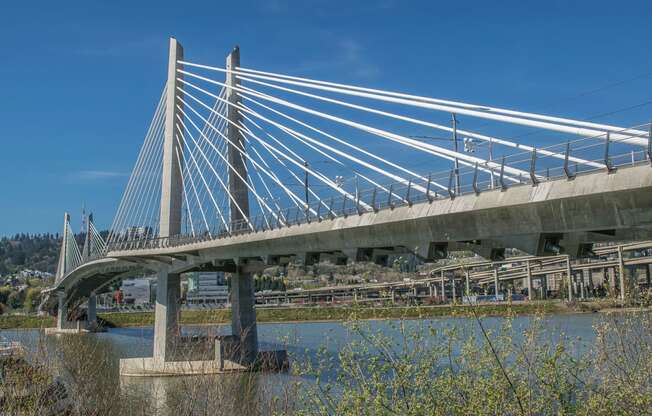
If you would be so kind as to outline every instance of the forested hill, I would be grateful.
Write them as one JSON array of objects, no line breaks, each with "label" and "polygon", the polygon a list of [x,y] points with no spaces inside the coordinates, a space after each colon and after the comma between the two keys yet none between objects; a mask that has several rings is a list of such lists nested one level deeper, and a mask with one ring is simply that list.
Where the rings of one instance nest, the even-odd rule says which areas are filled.
[{"label": "forested hill", "polygon": [[4,237],[0,239],[0,275],[4,275],[14,273],[26,269],[36,270],[44,272],[55,273],[56,271],[59,250],[61,242],[60,234],[47,234],[17,234],[11,237]]}]

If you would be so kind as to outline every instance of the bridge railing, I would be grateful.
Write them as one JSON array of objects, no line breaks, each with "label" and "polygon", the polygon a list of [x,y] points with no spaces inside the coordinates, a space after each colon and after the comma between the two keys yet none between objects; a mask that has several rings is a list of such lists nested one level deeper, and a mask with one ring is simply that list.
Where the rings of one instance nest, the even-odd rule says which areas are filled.
[{"label": "bridge railing", "polygon": [[[633,130],[651,132],[651,125],[647,124],[623,129],[618,140],[611,139],[610,134],[576,140],[527,151],[519,149],[515,152],[475,166],[463,165],[456,172],[454,169],[430,173],[415,181],[396,182],[367,189],[349,189],[323,199],[310,199],[303,205],[255,215],[246,220],[231,222],[228,227],[216,226],[207,233],[166,237],[138,236],[123,240],[118,239],[108,244],[108,251],[146,250],[181,246],[245,234],[261,232],[293,226],[407,206],[419,203],[447,199],[469,194],[479,194],[487,190],[527,185],[533,186],[543,182],[565,178],[571,179],[578,175],[599,171],[610,173],[623,166],[651,163],[652,155],[652,133],[643,136],[639,133],[630,135],[624,134]],[[638,140],[637,145],[632,145],[632,140]],[[640,146],[642,141],[648,146]]]}]

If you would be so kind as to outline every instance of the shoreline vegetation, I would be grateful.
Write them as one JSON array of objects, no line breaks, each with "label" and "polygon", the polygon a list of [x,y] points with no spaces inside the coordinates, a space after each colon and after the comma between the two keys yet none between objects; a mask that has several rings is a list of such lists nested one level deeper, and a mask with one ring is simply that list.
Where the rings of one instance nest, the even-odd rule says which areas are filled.
[{"label": "shoreline vegetation", "polygon": [[[499,304],[455,305],[413,306],[362,306],[354,305],[257,308],[256,313],[258,323],[277,323],[343,321],[352,319],[367,320],[400,319],[421,319],[447,317],[474,317],[476,313],[485,316],[505,316],[543,314],[562,314],[625,311],[629,309],[616,300],[600,300],[602,301],[568,303],[561,301],[508,302]],[[150,312],[120,312],[98,313],[98,318],[104,326],[111,328],[149,326],[154,325],[154,311]],[[230,322],[230,309],[197,310],[182,310],[181,315],[181,325],[189,325],[225,324]],[[55,326],[55,318],[50,316],[42,317],[31,315],[0,315],[0,329],[34,329]]]},{"label": "shoreline vegetation", "polygon": [[[491,415],[576,415],[580,416],[649,415],[652,407],[652,367],[649,358],[652,354],[652,308],[616,307],[620,303],[612,300],[590,303],[541,302],[474,305],[376,308],[351,305],[336,307],[280,309],[258,309],[261,320],[278,322],[280,317],[270,312],[284,312],[287,323],[301,313],[302,318],[346,316],[342,324],[354,335],[334,351],[328,348],[329,338],[324,336],[321,347],[291,353],[289,375],[282,380],[264,377],[257,372],[240,372],[224,377],[172,377],[169,381],[129,388],[117,374],[114,346],[99,337],[80,336],[56,337],[52,343],[39,342],[39,348],[27,359],[56,380],[63,380],[68,415],[120,414],[159,415],[230,415],[234,414],[312,416],[404,415],[408,416]],[[39,382],[39,373],[23,372],[12,363],[4,368],[11,378],[0,384],[0,397],[11,398],[0,402],[0,408],[8,414],[52,414],[53,388]],[[547,326],[544,321],[547,314],[589,313],[602,310],[591,325],[596,335],[588,347],[581,338]],[[225,310],[183,312],[183,324],[225,322],[229,317]],[[104,314],[104,319],[122,319],[122,324],[146,325],[153,313]],[[467,317],[464,324],[423,319],[406,324],[412,318]],[[514,325],[515,315],[528,315],[530,321],[525,329]],[[375,329],[368,319],[394,318]],[[489,323],[483,317],[504,316],[498,323]],[[287,337],[287,348],[296,345]],[[608,313],[612,311],[640,313]]]}]

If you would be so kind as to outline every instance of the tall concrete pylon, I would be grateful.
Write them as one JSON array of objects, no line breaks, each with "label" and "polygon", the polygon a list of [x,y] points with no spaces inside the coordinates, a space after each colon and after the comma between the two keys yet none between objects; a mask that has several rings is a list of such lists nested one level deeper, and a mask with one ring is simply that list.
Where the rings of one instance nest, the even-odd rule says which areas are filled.
[{"label": "tall concrete pylon", "polygon": [[[240,82],[235,73],[231,72],[226,72],[226,99],[228,103],[227,116],[232,123],[227,123],[227,137],[230,142],[228,146],[228,160],[233,169],[230,168],[228,177],[229,191],[233,197],[230,203],[230,218],[231,224],[242,222],[249,218],[249,208],[248,189],[246,185],[240,178],[247,178],[246,158],[240,153],[246,151],[244,140],[237,126],[241,125],[242,119],[236,106],[240,104],[241,99],[237,91],[232,88],[240,86]],[[236,46],[226,58],[226,70],[236,70],[240,65],[240,48]]]},{"label": "tall concrete pylon", "polygon": [[85,260],[89,259],[93,252],[93,240],[91,237],[91,225],[93,221],[93,213],[89,213],[86,220],[85,235],[85,239],[82,252],[82,258]]},{"label": "tall concrete pylon", "polygon": [[62,242],[55,279],[57,281],[65,276],[66,272],[66,260],[68,255],[67,250],[67,235],[68,225],[70,222],[70,215],[66,212],[64,215],[64,222],[62,238]]},{"label": "tall concrete pylon", "polygon": [[[235,73],[226,71],[226,99],[229,104],[227,114],[229,121],[227,129],[227,136],[230,142],[228,146],[228,161],[233,168],[229,172],[229,190],[233,198],[230,203],[230,222],[240,227],[246,227],[249,216],[249,201],[248,188],[241,178],[247,179],[246,158],[242,155],[246,150],[244,140],[237,126],[241,126],[242,119],[236,106],[240,104],[241,99],[237,91],[231,87],[239,87],[240,82]],[[253,274],[245,269],[241,263],[241,259],[235,259],[236,267],[236,272],[232,273],[231,286],[232,321],[232,334],[239,339],[240,349],[239,360],[241,364],[252,364],[256,359],[258,352],[258,344],[256,320]],[[240,65],[240,49],[236,46],[226,58],[226,70],[236,70]]]},{"label": "tall concrete pylon", "polygon": [[[178,106],[182,105],[176,95],[183,95],[177,88],[181,88],[182,83],[177,82],[177,78],[182,76],[176,71],[183,68],[177,61],[183,60],[183,48],[174,38],[170,38],[169,50],[168,75],[166,94],[165,128],[164,134],[159,233],[159,237],[171,237],[181,233],[181,224],[183,188],[181,167],[184,161],[178,159],[183,155],[183,139],[176,129],[177,124]],[[167,267],[163,267],[158,271],[157,286],[157,296],[155,313],[153,357],[156,362],[174,361],[174,351],[178,340],[179,330],[178,323],[180,292],[180,275],[176,273],[169,273]]]},{"label": "tall concrete pylon", "polygon": [[176,81],[182,75],[176,71],[183,68],[177,61],[183,60],[183,49],[176,39],[171,38],[169,49],[168,76],[166,95],[165,127],[164,132],[162,177],[161,182],[161,200],[159,226],[159,237],[168,237],[180,234],[181,230],[182,194],[183,188],[181,166],[183,166],[183,160],[178,160],[183,154],[183,139],[176,129],[178,111],[176,106],[183,106],[177,96],[183,96],[177,88],[182,88],[182,83]]}]

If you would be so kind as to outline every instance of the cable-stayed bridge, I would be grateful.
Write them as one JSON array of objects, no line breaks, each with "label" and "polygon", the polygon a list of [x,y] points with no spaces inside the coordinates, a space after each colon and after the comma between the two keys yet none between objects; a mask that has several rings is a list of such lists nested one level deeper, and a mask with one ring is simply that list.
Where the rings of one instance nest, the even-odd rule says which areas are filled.
[{"label": "cable-stayed bridge", "polygon": [[[142,270],[158,274],[154,356],[140,373],[188,372],[179,362],[178,301],[180,297],[180,273],[197,270],[220,270],[232,273],[233,337],[219,344],[237,346],[237,353],[228,355],[239,364],[251,365],[258,355],[252,276],[266,267],[298,260],[308,265],[328,256],[338,262],[375,260],[389,253],[413,253],[425,261],[444,257],[449,249],[467,248],[493,260],[503,259],[505,248],[517,248],[528,253],[575,256],[590,253],[592,242],[649,238],[652,221],[652,142],[650,124],[624,127],[452,101],[257,70],[241,66],[239,48],[229,54],[223,67],[187,61],[180,44],[171,38],[167,79],[108,235],[103,239],[90,218],[81,250],[65,215],[63,242],[55,286],[44,306],[58,310],[58,329],[68,328],[67,311],[89,298],[89,319],[94,319],[94,296],[113,282]],[[509,124],[538,130],[542,140],[508,139],[487,131]],[[482,131],[469,128],[475,119],[481,121]],[[137,372],[128,362],[123,372]]]}]

